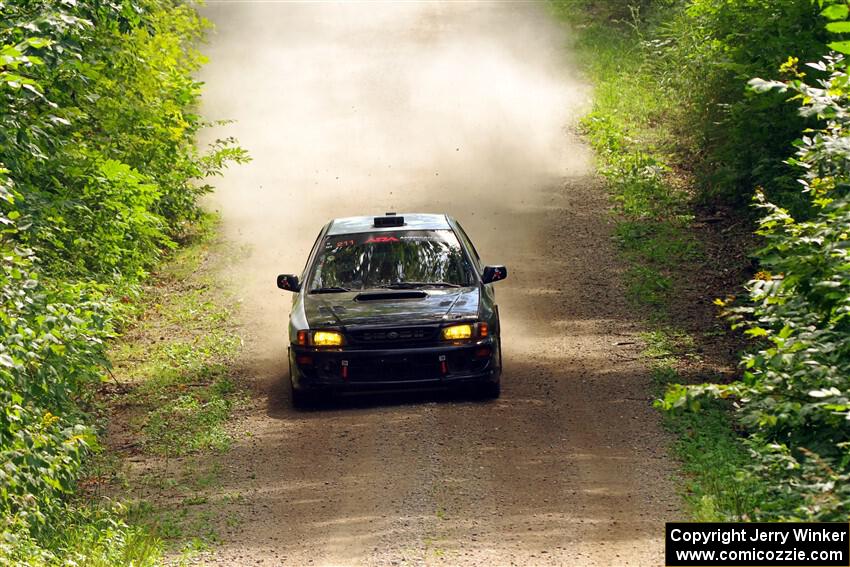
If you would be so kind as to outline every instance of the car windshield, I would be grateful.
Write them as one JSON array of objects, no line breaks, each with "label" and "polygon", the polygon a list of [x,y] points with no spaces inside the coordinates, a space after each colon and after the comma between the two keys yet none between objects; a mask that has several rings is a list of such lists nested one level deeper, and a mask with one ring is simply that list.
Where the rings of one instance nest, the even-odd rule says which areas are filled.
[{"label": "car windshield", "polygon": [[361,233],[326,237],[314,266],[308,289],[312,292],[337,292],[378,288],[457,287],[474,285],[474,272],[455,235],[452,230],[419,230],[410,231]]}]

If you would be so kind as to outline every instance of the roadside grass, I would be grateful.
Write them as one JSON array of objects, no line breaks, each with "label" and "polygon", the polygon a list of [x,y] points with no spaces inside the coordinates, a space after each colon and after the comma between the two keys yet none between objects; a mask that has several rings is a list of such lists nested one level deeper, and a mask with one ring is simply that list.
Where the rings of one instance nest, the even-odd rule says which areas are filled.
[{"label": "roadside grass", "polygon": [[678,140],[670,134],[669,119],[672,94],[662,86],[645,80],[652,59],[644,48],[634,22],[602,23],[585,14],[581,3],[576,0],[566,0],[552,3],[557,16],[567,21],[577,32],[575,48],[581,63],[595,85],[592,111],[582,120],[581,127],[599,159],[598,171],[606,180],[617,210],[616,240],[627,266],[625,280],[627,296],[636,307],[651,307],[656,319],[664,319],[664,309],[675,292],[676,274],[683,262],[700,259],[702,250],[687,228],[694,218],[692,212],[692,195],[680,177],[681,173],[669,165]]},{"label": "roadside grass", "polygon": [[[551,5],[555,16],[565,21],[575,32],[574,49],[594,86],[593,108],[580,125],[598,157],[598,172],[605,178],[615,206],[615,239],[625,267],[624,280],[627,299],[642,312],[650,330],[642,335],[645,349],[642,355],[651,367],[656,396],[661,397],[668,384],[688,382],[681,369],[700,363],[695,337],[675,325],[681,306],[677,304],[687,283],[686,272],[698,269],[706,250],[692,232],[694,201],[687,172],[677,165],[675,152],[687,143],[682,128],[675,123],[676,93],[651,79],[652,51],[641,36],[642,21],[613,21],[594,12],[584,0],[552,0]],[[718,402],[697,412],[664,413],[664,425],[676,437],[672,450],[681,463],[683,497],[693,520],[716,521],[745,517],[757,505],[747,484],[728,482],[738,475],[750,456],[736,433],[729,408]],[[715,325],[703,338],[722,332]]]},{"label": "roadside grass", "polygon": [[[730,408],[724,403],[716,401],[703,406],[698,412],[684,411],[663,414],[664,424],[675,436],[673,450],[682,463],[682,490],[692,520],[701,522],[727,521],[731,518],[747,518],[758,505],[755,495],[759,492],[752,479],[743,477],[742,470],[751,457],[737,435],[730,420]],[[693,336],[683,331],[670,328],[660,328],[641,334],[645,347],[641,355],[650,363],[656,397],[661,397],[669,384],[680,384],[684,381],[677,368],[684,361],[698,359]]]},{"label": "roadside grass", "polygon": [[208,217],[196,227],[187,242],[161,270],[144,294],[143,314],[113,351],[114,374],[129,388],[117,400],[132,417],[128,425],[147,453],[166,457],[187,455],[203,450],[226,451],[231,441],[224,425],[238,397],[236,388],[230,377],[231,365],[242,343],[230,325],[232,298],[203,267],[209,257],[215,230],[215,218]]},{"label": "roadside grass", "polygon": [[[131,549],[155,549],[151,557],[168,556],[171,563],[186,562],[219,541],[211,520],[210,492],[215,489],[221,470],[208,457],[228,450],[233,440],[227,422],[243,398],[233,379],[233,364],[242,346],[231,317],[237,300],[220,284],[211,267],[215,255],[225,253],[215,241],[217,218],[207,215],[186,234],[181,247],[154,273],[140,294],[122,337],[111,346],[112,369],[99,399],[101,429],[105,431],[104,449],[89,464],[83,494],[94,505],[119,501],[123,516],[139,537]],[[146,563],[128,561],[127,565],[142,565]]]},{"label": "roadside grass", "polygon": [[[62,565],[79,565],[85,567],[113,567],[120,565],[139,567],[152,567],[160,564],[163,552],[162,541],[144,527],[135,525],[128,526],[128,507],[115,503],[100,502],[95,504],[79,501],[75,501],[68,507],[60,529],[52,529],[45,541],[62,559]],[[39,554],[35,553],[27,558],[26,564],[36,566],[57,564],[52,561],[40,559]]]}]

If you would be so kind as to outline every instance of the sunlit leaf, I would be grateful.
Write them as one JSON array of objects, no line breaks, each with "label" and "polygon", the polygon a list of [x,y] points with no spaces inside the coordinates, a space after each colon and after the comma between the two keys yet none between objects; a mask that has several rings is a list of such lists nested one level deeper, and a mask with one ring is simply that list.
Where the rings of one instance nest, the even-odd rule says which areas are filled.
[{"label": "sunlit leaf", "polygon": [[846,21],[839,22],[831,22],[826,24],[826,29],[831,32],[836,33],[846,33],[850,32],[850,22]]},{"label": "sunlit leaf", "polygon": [[840,41],[836,42],[831,42],[827,45],[832,49],[841,53],[850,54],[850,41]]},{"label": "sunlit leaf", "polygon": [[833,4],[821,11],[820,15],[830,20],[843,20],[848,18],[848,14],[850,14],[850,10],[847,5],[842,3],[843,4]]}]

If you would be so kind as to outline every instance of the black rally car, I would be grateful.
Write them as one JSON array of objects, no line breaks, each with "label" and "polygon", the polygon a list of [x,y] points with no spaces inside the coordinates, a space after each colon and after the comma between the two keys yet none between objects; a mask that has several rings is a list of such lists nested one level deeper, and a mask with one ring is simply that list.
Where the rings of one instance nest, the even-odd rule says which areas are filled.
[{"label": "black rally car", "polygon": [[302,406],[334,391],[354,391],[413,387],[472,386],[491,398],[499,396],[501,367],[499,313],[491,283],[507,277],[505,266],[482,266],[475,248],[459,224],[446,214],[388,214],[378,217],[351,217],[332,220],[323,228],[314,245],[302,276],[284,274],[277,277],[278,288],[295,293],[289,324],[289,362],[294,404]]}]

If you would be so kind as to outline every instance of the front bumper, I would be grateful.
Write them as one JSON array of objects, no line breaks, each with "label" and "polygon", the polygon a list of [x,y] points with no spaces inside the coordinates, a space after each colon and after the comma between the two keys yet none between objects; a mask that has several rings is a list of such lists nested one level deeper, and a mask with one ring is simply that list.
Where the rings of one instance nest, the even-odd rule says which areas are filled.
[{"label": "front bumper", "polygon": [[461,344],[450,344],[422,347],[383,349],[321,349],[293,346],[289,346],[290,372],[293,388],[300,391],[332,390],[368,390],[445,387],[471,383],[498,382],[501,371],[501,364],[498,339],[491,337],[484,340]]}]

